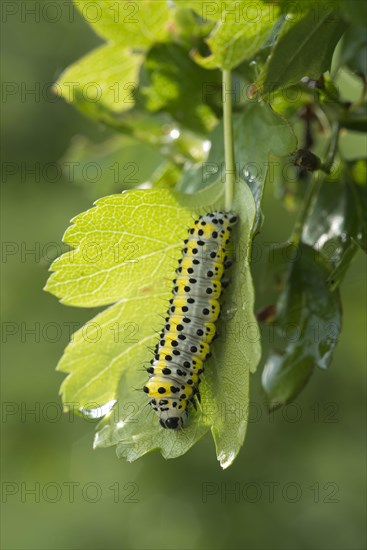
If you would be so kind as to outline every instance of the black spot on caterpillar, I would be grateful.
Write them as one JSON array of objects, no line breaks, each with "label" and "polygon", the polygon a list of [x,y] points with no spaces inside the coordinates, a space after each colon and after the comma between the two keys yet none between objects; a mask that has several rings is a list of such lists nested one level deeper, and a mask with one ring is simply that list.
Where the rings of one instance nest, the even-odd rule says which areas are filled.
[{"label": "black spot on caterpillar", "polygon": [[149,379],[143,390],[150,396],[150,404],[159,417],[162,428],[177,429],[185,424],[189,402],[195,404],[195,396],[199,397],[200,374],[204,371],[203,364],[210,354],[210,346],[216,332],[215,323],[220,313],[220,297],[223,289],[222,278],[224,271],[230,264],[227,255],[232,227],[237,221],[237,217],[232,213],[215,212],[202,215],[190,229],[176,271],[177,276],[173,283],[173,296],[169,304],[168,315],[154,352],[154,356],[148,369]]}]

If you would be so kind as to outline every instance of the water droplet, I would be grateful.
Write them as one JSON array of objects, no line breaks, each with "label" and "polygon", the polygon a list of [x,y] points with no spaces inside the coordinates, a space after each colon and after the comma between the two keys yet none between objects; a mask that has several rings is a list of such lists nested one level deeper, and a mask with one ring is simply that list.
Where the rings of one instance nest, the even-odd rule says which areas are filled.
[{"label": "water droplet", "polygon": [[169,134],[170,136],[173,140],[178,139],[180,135],[180,131],[177,129],[172,129]]},{"label": "water droplet", "polygon": [[248,169],[244,169],[243,173],[245,181],[250,184],[254,182],[255,181],[255,177],[252,175]]},{"label": "water droplet", "polygon": [[205,140],[203,143],[203,150],[205,153],[210,151],[211,147],[211,143],[210,140]]},{"label": "water droplet", "polygon": [[101,418],[111,411],[116,402],[116,400],[111,400],[105,404],[94,408],[89,409],[85,408],[80,408],[78,409],[82,414],[84,416],[91,419],[97,419]]}]

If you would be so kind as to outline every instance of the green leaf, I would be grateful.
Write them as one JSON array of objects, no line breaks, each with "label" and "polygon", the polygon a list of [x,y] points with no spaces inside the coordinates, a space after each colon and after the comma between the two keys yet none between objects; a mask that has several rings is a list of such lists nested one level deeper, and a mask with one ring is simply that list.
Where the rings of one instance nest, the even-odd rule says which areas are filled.
[{"label": "green leaf", "polygon": [[[236,116],[234,124],[234,138],[235,144],[236,160],[239,164],[242,171],[246,169],[250,163],[256,164],[259,170],[264,166],[270,155],[281,157],[287,155],[296,150],[297,146],[297,140],[292,128],[285,118],[278,114],[267,104],[263,102],[251,102],[242,115]],[[256,135],[256,140],[252,138]]]},{"label": "green leaf", "polygon": [[[297,139],[291,127],[285,118],[274,112],[268,104],[255,102],[248,105],[246,111],[234,119],[234,131],[235,157],[240,173],[251,189],[257,206],[257,219],[256,226],[259,227],[261,216],[261,204],[265,180],[268,172],[271,182],[274,178],[274,164],[279,164],[279,161],[268,158],[272,155],[276,157],[283,157],[293,152],[297,147]],[[252,137],[256,135],[256,140]]]},{"label": "green leaf", "polygon": [[[82,136],[75,136],[72,141],[69,148],[60,162],[67,180],[84,187],[88,193],[96,198],[107,193],[116,193],[126,189],[137,187],[143,184],[149,180],[153,171],[163,162],[163,157],[157,150],[150,145],[127,136],[114,136],[101,143],[94,143]],[[144,164],[140,161],[144,157]]]},{"label": "green leaf", "polygon": [[181,171],[178,166],[169,161],[165,161],[157,168],[151,176],[149,180],[153,188],[169,188],[174,189],[181,175]]},{"label": "green leaf", "polygon": [[106,40],[118,43],[123,47],[128,48],[138,47],[147,48],[156,41],[166,41],[169,36],[170,11],[166,0],[139,0],[139,2],[128,0],[92,0],[74,0],[76,6],[96,33]]},{"label": "green leaf", "polygon": [[[259,1],[250,3],[246,0],[239,0],[235,2],[222,3],[219,21],[207,41],[211,51],[211,56],[203,57],[198,54],[194,54],[194,59],[204,67],[210,69],[214,68],[231,69],[237,66],[244,60],[251,60],[257,52],[265,43],[270,36],[275,23],[278,17],[278,9],[273,5],[268,5]],[[215,4],[212,10],[216,12]]]},{"label": "green leaf", "polygon": [[293,246],[294,254],[290,264],[284,290],[278,302],[275,323],[276,329],[277,345],[268,357],[263,374],[263,385],[273,406],[284,403],[294,398],[303,387],[312,373],[314,366],[325,368],[329,365],[341,328],[341,308],[338,287],[357,251],[357,244],[366,251],[367,241],[367,188],[365,184],[366,163],[363,159],[353,163],[335,163],[331,174],[324,179],[312,203],[303,227],[302,240],[298,248],[291,244],[281,247],[277,252],[277,258],[281,253],[289,258],[286,248]]},{"label": "green leaf", "polygon": [[249,370],[255,370],[259,357],[259,337],[253,313],[253,288],[248,265],[249,245],[252,233],[255,209],[249,189],[243,182],[236,193],[236,209],[241,216],[234,238],[236,254],[232,275],[233,281],[226,294],[222,310],[221,338],[213,346],[213,357],[208,364],[202,384],[202,403],[199,412],[190,411],[190,425],[179,433],[161,430],[155,415],[149,410],[144,393],[135,389],[141,389],[147,376],[143,368],[152,356],[148,346],[153,346],[166,311],[177,260],[181,254],[182,243],[194,215],[216,208],[224,208],[223,186],[220,182],[202,192],[189,196],[164,190],[129,191],[97,201],[96,207],[76,217],[65,236],[65,242],[76,248],[54,262],[51,276],[46,288],[66,303],[90,307],[116,302],[75,334],[57,368],[69,374],[63,383],[61,390],[65,407],[83,410],[92,417],[102,417],[115,401],[115,406],[102,422],[96,437],[96,446],[117,445],[117,455],[133,460],[154,449],[160,449],[164,457],[173,458],[184,453],[212,427],[218,458],[224,468],[231,464],[243,443],[247,422]]},{"label": "green leaf", "polygon": [[[173,118],[181,124],[194,131],[205,133],[213,127],[217,120],[214,108],[221,98],[221,75],[219,71],[207,72],[192,61],[185,49],[175,44],[164,45],[156,44],[148,54],[144,66],[149,77],[149,86],[142,86],[140,92],[144,102],[144,106],[147,110],[155,112],[164,110],[171,114]],[[217,103],[213,97],[213,92],[217,99]]]},{"label": "green leaf", "polygon": [[362,0],[339,0],[339,2],[342,14],[352,23],[357,26],[367,26],[367,7],[366,3]]},{"label": "green leaf", "polygon": [[[286,286],[277,304],[275,324],[275,336],[277,340],[277,348],[268,355],[262,376],[262,384],[272,407],[286,403],[295,397],[307,382],[315,367],[327,368],[330,364],[341,328],[341,306],[338,290],[331,292],[328,283],[330,268],[324,258],[315,250],[305,244],[301,243],[294,251],[294,256],[290,266]],[[286,249],[292,245],[287,244],[281,248]]]},{"label": "green leaf", "polygon": [[86,114],[100,120],[131,109],[135,102],[134,94],[138,85],[140,68],[144,57],[143,52],[156,41],[166,41],[169,37],[170,12],[166,0],[142,0],[138,2],[131,2],[127,0],[95,0],[91,3],[87,0],[76,0],[75,4],[94,30],[109,42],[99,47],[66,69],[55,85],[55,92],[69,102],[73,103]]},{"label": "green leaf", "polygon": [[202,41],[210,32],[214,24],[212,21],[205,21],[197,16],[197,14],[190,10],[185,8],[184,2],[176,2],[176,8],[174,24],[175,26],[174,32],[176,41],[184,46],[188,51],[202,46]]},{"label": "green leaf", "polygon": [[208,386],[212,391],[212,400],[216,403],[215,414],[215,420],[212,426],[212,431],[216,447],[218,460],[223,468],[228,467],[236,457],[244,440],[248,421],[249,401],[249,373],[255,371],[259,361],[261,352],[260,343],[260,333],[253,314],[254,298],[254,292],[251,279],[249,263],[251,238],[254,228],[255,208],[249,188],[243,181],[237,182],[234,200],[241,220],[234,235],[236,255],[236,260],[231,276],[232,280],[223,314],[223,319],[220,325],[219,330],[223,337],[218,339],[218,345],[213,347],[213,357],[209,369],[209,375],[213,375],[213,383]]},{"label": "green leaf", "polygon": [[132,109],[123,113],[122,115],[112,117],[105,114],[100,121],[104,123],[111,129],[158,148],[161,154],[169,159],[176,164],[181,165],[187,162],[202,162],[205,157],[205,152],[203,148],[204,143],[203,139],[191,131],[183,127],[166,112],[155,113],[151,113],[136,106]]},{"label": "green leaf", "polygon": [[333,289],[337,287],[346,271],[346,264],[347,260],[351,261],[354,256],[350,253],[355,250],[354,243],[358,245],[367,252],[367,186],[357,184],[355,180],[358,176],[358,168],[365,171],[366,162],[362,160],[355,163],[335,163],[333,173],[325,178],[315,199],[303,229],[302,236],[303,241],[317,250],[328,260],[329,260],[337,271],[331,275],[329,280]]},{"label": "green leaf", "polygon": [[[259,103],[254,101],[247,104],[242,114],[233,116],[234,132],[234,142],[236,167],[238,176],[246,182],[252,191],[257,209],[256,218],[258,226],[261,215],[261,202],[265,180],[268,170],[270,170],[270,177],[274,178],[274,165],[279,161],[268,158],[272,155],[276,157],[282,157],[295,151],[297,147],[297,139],[287,120],[272,110],[270,106],[263,102]],[[223,130],[222,124],[218,124],[208,138],[212,144],[207,160],[198,168],[193,168],[183,172],[182,178],[178,183],[178,188],[185,192],[193,192],[206,187],[219,177],[224,181],[225,177]],[[252,136],[257,136],[255,141]]]},{"label": "green leaf", "polygon": [[68,102],[72,102],[87,115],[100,119],[111,114],[126,111],[132,108],[135,102],[134,93],[138,83],[138,75],[143,59],[143,55],[129,52],[118,44],[107,44],[96,49],[66,69],[54,87],[56,92]]},{"label": "green leaf", "polygon": [[331,291],[335,290],[343,279],[347,272],[358,250],[358,246],[356,242],[352,239],[345,248],[344,248],[339,261],[336,266],[330,274],[327,281],[330,287]]},{"label": "green leaf", "polygon": [[210,20],[219,21],[223,18],[223,14],[225,10],[234,5],[236,0],[179,0],[175,0],[176,7],[188,8],[193,10],[204,20]]},{"label": "green leaf", "polygon": [[303,170],[298,166],[294,164],[295,154],[290,157],[285,157],[281,159],[280,163],[274,166],[274,170],[272,175],[274,195],[277,199],[282,201],[284,207],[290,212],[296,212],[299,208],[305,196],[305,190],[312,180],[313,175],[308,172]]},{"label": "green leaf", "polygon": [[354,26],[347,30],[343,37],[339,61],[341,65],[345,64],[350,69],[355,72],[363,75],[367,75],[367,39],[365,29]]},{"label": "green leaf", "polygon": [[305,76],[317,80],[324,72],[330,68],[332,56],[337,43],[347,26],[335,11],[328,9],[321,9],[316,14],[313,9],[302,19],[296,23],[291,22],[287,31],[282,34],[260,76],[256,85],[265,95],[284,86],[288,86],[296,83]]},{"label": "green leaf", "polygon": [[[96,203],[96,207],[75,217],[63,238],[64,242],[75,250],[60,257],[52,264],[51,269],[54,273],[49,278],[46,289],[58,297],[66,304],[83,307],[92,307],[110,304],[123,297],[125,299],[140,296],[156,285],[160,286],[162,277],[161,272],[167,271],[172,262],[171,251],[177,248],[182,239],[183,234],[172,237],[172,225],[179,222],[187,226],[191,218],[191,214],[180,209],[177,199],[168,192],[160,191],[149,192],[144,190],[114,195],[100,199]],[[140,216],[132,217],[131,212],[140,211]],[[126,229],[126,218],[130,224]],[[162,202],[158,197],[162,193]],[[147,288],[147,276],[150,282]]]}]

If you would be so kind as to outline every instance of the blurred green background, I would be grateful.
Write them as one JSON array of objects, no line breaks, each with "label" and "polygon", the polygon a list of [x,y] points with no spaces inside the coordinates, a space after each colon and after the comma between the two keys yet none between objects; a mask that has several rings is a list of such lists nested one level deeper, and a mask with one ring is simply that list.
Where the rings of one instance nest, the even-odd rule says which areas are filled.
[{"label": "blurred green background", "polygon": [[[69,339],[70,326],[80,326],[96,312],[61,306],[54,297],[43,292],[50,262],[59,253],[62,234],[73,216],[92,205],[91,196],[86,190],[57,175],[52,169],[78,133],[100,142],[109,132],[84,118],[71,107],[51,95],[48,88],[66,66],[100,42],[75,12],[71,23],[65,7],[62,18],[53,22],[51,8],[47,17],[36,18],[20,9],[29,2],[3,3],[20,7],[16,14],[7,13],[3,27],[2,222],[3,247],[2,310],[2,548],[7,549],[207,549],[225,548],[258,550],[331,549],[355,550],[365,548],[365,405],[366,309],[365,260],[360,252],[341,288],[344,310],[344,326],[331,369],[317,372],[295,403],[268,416],[261,391],[261,367],[252,378],[253,413],[244,447],[232,468],[223,472],[216,461],[213,442],[208,435],[184,457],[167,462],[156,452],[133,464],[118,461],[113,449],[92,451],[93,422],[62,414],[58,390],[63,376],[54,369]],[[286,240],[294,220],[267,189],[264,206],[266,221],[257,243]],[[254,265],[254,279],[260,293],[264,291],[262,280],[266,256],[264,247],[262,257]],[[96,193],[100,197],[106,193],[101,182]],[[264,349],[270,335],[264,332]]]}]

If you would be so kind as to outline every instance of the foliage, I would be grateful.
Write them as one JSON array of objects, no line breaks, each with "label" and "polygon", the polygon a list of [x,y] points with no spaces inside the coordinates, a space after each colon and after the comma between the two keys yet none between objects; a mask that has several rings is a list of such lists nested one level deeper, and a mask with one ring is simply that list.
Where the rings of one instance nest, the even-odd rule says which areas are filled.
[{"label": "foliage", "polygon": [[[262,379],[268,402],[276,407],[292,399],[302,389],[315,367],[328,368],[341,328],[339,285],[358,249],[366,250],[366,164],[363,159],[346,157],[337,149],[341,132],[366,131],[366,46],[362,2],[267,2],[187,0],[142,0],[138,2],[97,0],[100,16],[87,22],[107,42],[65,70],[54,89],[88,116],[115,133],[105,142],[97,145],[80,138],[70,146],[64,160],[78,163],[77,181],[83,181],[83,167],[94,158],[102,167],[131,164],[139,172],[136,178],[115,177],[105,169],[102,194],[126,191],[97,200],[95,207],[77,216],[63,238],[72,249],[54,262],[46,289],[66,304],[83,307],[110,306],[75,334],[59,364],[59,370],[68,374],[61,389],[66,410],[71,402],[92,417],[100,419],[95,446],[117,445],[117,453],[131,461],[158,447],[166,459],[182,455],[211,428],[219,460],[223,467],[230,466],[244,441],[249,399],[249,373],[255,370],[260,358],[259,331],[253,314],[254,294],[249,265],[251,244],[263,221],[261,202],[265,182],[271,183],[286,208],[299,209],[299,217],[289,242],[273,246],[270,275],[277,281],[278,301],[259,312],[258,320],[273,324],[278,342],[266,359]],[[145,375],[143,366],[149,359],[170,292],[170,286],[182,242],[192,217],[215,207],[224,208],[224,158],[221,71],[232,69],[232,94],[236,175],[234,207],[241,219],[235,235],[236,259],[230,287],[224,301],[220,343],[213,346],[213,356],[205,374],[202,405],[183,433],[164,433],[147,411],[141,389]],[[349,70],[360,87],[360,97],[352,103],[337,90],[338,75]],[[149,157],[148,167],[140,171],[139,158]],[[84,1],[75,4],[88,21]]]}]

